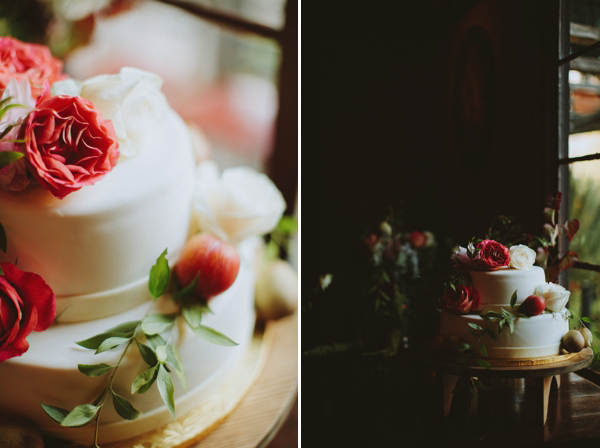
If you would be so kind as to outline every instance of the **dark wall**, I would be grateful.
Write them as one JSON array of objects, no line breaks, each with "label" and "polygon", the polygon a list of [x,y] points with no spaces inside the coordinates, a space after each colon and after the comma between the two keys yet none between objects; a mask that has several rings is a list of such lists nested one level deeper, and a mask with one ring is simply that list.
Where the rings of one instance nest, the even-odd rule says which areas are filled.
[{"label": "dark wall", "polygon": [[[380,222],[390,205],[403,210],[410,230],[431,230],[440,238],[447,237],[464,244],[473,236],[483,236],[494,216],[507,213],[518,218],[526,231],[540,233],[545,196],[557,189],[557,55],[558,1],[522,0],[443,1],[431,0],[369,1],[328,0],[302,2],[302,141],[301,228],[302,248],[302,332],[303,350],[333,342],[343,342],[353,324],[343,300],[317,307],[323,297],[313,296],[318,276],[328,272],[355,273],[361,235],[367,226]],[[434,381],[418,369],[407,368],[399,356],[379,366],[374,357],[345,354],[302,357],[303,440],[310,446],[432,446],[441,432],[438,417],[440,392],[431,386]],[[316,309],[328,310],[317,315]]]},{"label": "dark wall", "polygon": [[558,12],[557,1],[362,1],[330,0],[302,2],[302,256],[303,280],[309,280],[352,258],[357,242],[366,226],[383,218],[389,205],[403,209],[412,228],[432,231],[464,241],[472,236],[483,236],[492,218],[500,213],[516,215],[534,233],[541,227],[541,212],[546,194],[556,190],[554,155],[556,151],[556,52]]}]

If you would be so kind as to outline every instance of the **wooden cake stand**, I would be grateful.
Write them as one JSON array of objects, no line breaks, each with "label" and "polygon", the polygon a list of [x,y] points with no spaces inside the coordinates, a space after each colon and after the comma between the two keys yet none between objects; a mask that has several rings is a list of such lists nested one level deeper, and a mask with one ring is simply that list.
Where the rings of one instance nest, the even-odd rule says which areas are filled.
[{"label": "wooden cake stand", "polygon": [[547,419],[549,395],[553,377],[556,381],[557,388],[560,388],[560,374],[578,371],[590,365],[593,357],[593,352],[591,348],[586,348],[578,353],[557,356],[535,360],[488,360],[493,367],[487,369],[478,365],[461,366],[454,364],[442,365],[441,372],[443,373],[444,417],[449,413],[456,384],[459,376],[465,376],[481,378],[535,378],[535,385],[538,402],[538,421],[544,425]]}]

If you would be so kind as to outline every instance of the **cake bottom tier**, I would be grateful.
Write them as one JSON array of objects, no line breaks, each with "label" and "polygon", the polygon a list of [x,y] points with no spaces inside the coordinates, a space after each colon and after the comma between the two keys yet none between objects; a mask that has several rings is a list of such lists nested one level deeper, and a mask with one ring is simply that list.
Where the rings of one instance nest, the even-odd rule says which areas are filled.
[{"label": "cake bottom tier", "polygon": [[[56,324],[44,332],[31,334],[28,338],[31,347],[24,355],[0,363],[0,413],[31,420],[47,435],[86,444],[93,443],[94,424],[78,428],[66,428],[53,421],[42,409],[41,403],[69,410],[80,404],[91,403],[105,387],[108,379],[107,375],[93,378],[80,373],[77,364],[117,363],[123,352],[122,347],[95,355],[93,350],[84,349],[74,343],[105,331],[119,324],[143,318],[147,313],[164,312],[172,305],[170,299],[162,298],[156,303],[148,302],[118,315],[82,323]],[[187,379],[187,390],[183,388],[173,371],[176,416],[182,416],[208,398],[238,365],[252,339],[255,319],[254,308],[254,274],[250,265],[242,263],[238,277],[230,289],[210,301],[211,312],[203,317],[202,324],[221,332],[239,344],[233,347],[216,345],[203,340],[181,321],[177,322],[172,335],[182,359]],[[137,436],[174,420],[161,397],[156,383],[143,394],[131,394],[131,385],[135,378],[149,367],[142,359],[137,349],[131,347],[126,353],[113,381],[113,390],[128,400],[142,415],[131,421],[123,420],[113,408],[112,399],[107,399],[103,407],[100,420],[99,443],[109,443]]]},{"label": "cake bottom tier", "polygon": [[[519,317],[515,319],[513,333],[507,326],[498,333],[498,320],[486,321],[478,315],[456,315],[442,311],[440,323],[440,334],[444,336],[456,336],[463,342],[468,343],[477,350],[480,343],[485,344],[489,358],[531,358],[555,355],[559,354],[562,337],[569,329],[569,319],[561,314],[543,314],[527,318]],[[485,328],[488,324],[498,336],[494,341],[487,333],[481,337],[472,334],[469,330],[473,330],[469,323]]]}]

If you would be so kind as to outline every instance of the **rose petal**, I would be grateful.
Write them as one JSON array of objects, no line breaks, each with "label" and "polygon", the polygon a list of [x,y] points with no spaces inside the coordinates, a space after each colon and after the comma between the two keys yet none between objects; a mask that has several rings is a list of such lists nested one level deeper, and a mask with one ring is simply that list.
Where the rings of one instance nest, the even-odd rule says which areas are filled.
[{"label": "rose petal", "polygon": [[56,317],[56,299],[53,291],[40,276],[34,273],[22,271],[10,263],[0,263],[0,267],[4,273],[4,277],[13,285],[15,290],[19,295],[23,303],[36,309],[37,316],[35,327],[35,331],[41,331],[49,327]]}]

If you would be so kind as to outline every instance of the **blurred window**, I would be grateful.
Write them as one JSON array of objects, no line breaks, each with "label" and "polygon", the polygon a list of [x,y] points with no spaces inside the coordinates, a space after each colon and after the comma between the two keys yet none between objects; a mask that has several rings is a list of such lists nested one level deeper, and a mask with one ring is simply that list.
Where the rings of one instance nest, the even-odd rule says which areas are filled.
[{"label": "blurred window", "polygon": [[[571,242],[561,241],[561,250],[578,252],[578,261],[569,271],[562,274],[561,282],[571,290],[570,309],[579,316],[591,318],[599,322],[588,322],[587,327],[596,332],[593,337],[600,341],[600,252],[600,174],[600,3],[581,0],[561,0],[559,60],[559,188],[563,194],[563,210],[568,211],[568,216],[561,216],[562,220],[577,218],[580,222],[580,230]],[[573,324],[578,327],[578,321]]]}]

